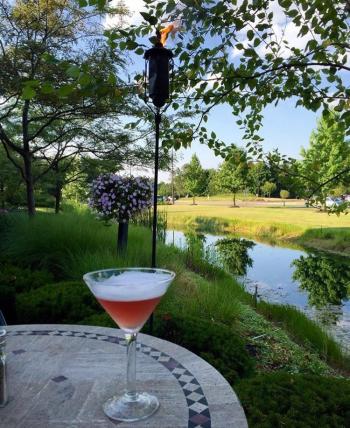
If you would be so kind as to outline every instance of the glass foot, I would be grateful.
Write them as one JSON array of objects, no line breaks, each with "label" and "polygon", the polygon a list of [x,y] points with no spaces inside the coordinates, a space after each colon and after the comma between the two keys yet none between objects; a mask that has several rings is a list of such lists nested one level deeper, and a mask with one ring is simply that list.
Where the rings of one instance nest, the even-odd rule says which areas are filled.
[{"label": "glass foot", "polygon": [[117,397],[112,397],[102,406],[105,413],[110,419],[127,422],[133,422],[147,418],[156,412],[159,407],[159,402],[157,398],[147,393],[143,392],[144,393],[138,393],[133,396],[127,394]]}]

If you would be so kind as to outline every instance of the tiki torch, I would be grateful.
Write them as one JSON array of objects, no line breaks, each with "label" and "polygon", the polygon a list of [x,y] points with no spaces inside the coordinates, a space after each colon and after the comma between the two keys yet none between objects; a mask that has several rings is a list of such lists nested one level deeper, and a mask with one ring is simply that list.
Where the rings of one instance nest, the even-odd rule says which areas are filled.
[{"label": "tiki torch", "polygon": [[154,114],[155,126],[155,138],[154,183],[153,206],[152,244],[152,254],[151,267],[156,268],[156,252],[157,230],[157,214],[158,192],[158,179],[159,157],[159,131],[162,113],[162,109],[166,104],[170,96],[170,72],[172,64],[173,53],[164,47],[168,34],[174,29],[174,25],[172,24],[161,30],[157,30],[157,40],[154,46],[145,52],[145,80],[146,100],[151,99],[154,107],[151,109]]}]

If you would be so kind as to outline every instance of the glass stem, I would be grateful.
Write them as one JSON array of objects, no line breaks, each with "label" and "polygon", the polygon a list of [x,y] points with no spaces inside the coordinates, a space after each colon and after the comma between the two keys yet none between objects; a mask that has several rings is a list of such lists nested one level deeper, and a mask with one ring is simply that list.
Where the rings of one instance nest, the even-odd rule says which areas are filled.
[{"label": "glass stem", "polygon": [[126,394],[127,398],[131,401],[137,401],[136,382],[136,347],[137,333],[125,333],[125,337],[127,344],[127,377]]}]

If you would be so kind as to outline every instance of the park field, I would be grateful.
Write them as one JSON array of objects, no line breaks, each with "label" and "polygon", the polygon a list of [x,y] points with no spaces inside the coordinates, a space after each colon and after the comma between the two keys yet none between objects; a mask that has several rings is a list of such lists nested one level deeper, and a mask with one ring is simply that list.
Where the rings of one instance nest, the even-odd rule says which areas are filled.
[{"label": "park field", "polygon": [[180,199],[173,205],[169,205],[165,207],[167,213],[168,225],[177,228],[195,227],[212,232],[225,231],[233,232],[263,240],[282,240],[339,253],[350,255],[350,216],[344,214],[338,215],[321,212],[313,208],[306,208],[302,201],[288,201],[285,208],[280,200],[250,201],[238,201],[239,208],[232,208],[232,202],[228,199],[214,197],[209,200],[202,198],[196,199],[197,205],[192,205],[192,199]]}]

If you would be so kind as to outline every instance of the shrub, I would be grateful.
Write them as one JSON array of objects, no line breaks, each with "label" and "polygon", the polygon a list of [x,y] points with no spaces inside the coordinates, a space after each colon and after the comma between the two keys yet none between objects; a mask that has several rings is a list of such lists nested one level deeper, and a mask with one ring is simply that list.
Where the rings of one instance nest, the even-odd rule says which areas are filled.
[{"label": "shrub", "polygon": [[24,323],[75,323],[99,311],[100,306],[87,287],[81,282],[61,282],[63,283],[50,284],[17,296],[17,312],[19,322]]},{"label": "shrub", "polygon": [[234,383],[241,377],[249,376],[254,371],[254,362],[247,352],[243,342],[229,327],[200,319],[196,319],[191,317],[171,317],[166,314],[155,316],[154,335],[175,343],[188,349],[201,357],[216,368],[230,383]]},{"label": "shrub", "polygon": [[79,321],[79,324],[84,325],[88,325],[104,327],[117,328],[116,323],[112,320],[108,314],[104,312],[105,313],[97,313],[87,317]]},{"label": "shrub", "polygon": [[283,188],[280,192],[280,198],[283,199],[288,199],[290,195],[289,191],[287,190],[283,190]]},{"label": "shrub", "polygon": [[7,323],[12,324],[16,323],[16,300],[15,291],[14,287],[0,284],[0,310],[2,311]]},{"label": "shrub", "polygon": [[17,293],[28,291],[34,288],[38,288],[51,282],[53,282],[53,278],[52,274],[46,271],[33,271],[28,268],[22,268],[8,264],[3,264],[5,265],[1,265],[0,278],[0,284],[6,286],[13,287]]},{"label": "shrub", "polygon": [[292,375],[285,373],[278,373],[260,375],[251,379],[242,380],[235,388],[247,415],[249,427],[269,428],[274,427],[294,428],[331,427],[335,428],[349,426],[350,416],[350,381],[343,379],[330,378],[311,375]]}]

